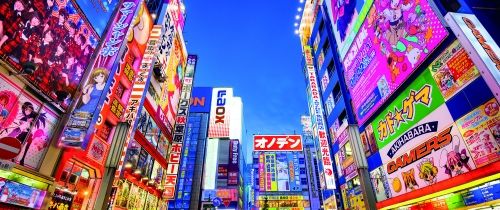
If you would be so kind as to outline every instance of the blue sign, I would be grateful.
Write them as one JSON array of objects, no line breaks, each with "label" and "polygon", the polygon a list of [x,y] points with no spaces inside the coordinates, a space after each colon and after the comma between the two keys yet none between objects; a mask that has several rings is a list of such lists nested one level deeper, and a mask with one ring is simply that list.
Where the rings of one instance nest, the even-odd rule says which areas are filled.
[{"label": "blue sign", "polygon": [[222,200],[219,198],[217,197],[212,200],[212,204],[216,207],[220,206],[222,204]]},{"label": "blue sign", "polygon": [[78,5],[85,15],[97,33],[98,33],[100,37],[103,33],[106,26],[110,19],[113,12],[117,6],[120,0],[99,0],[95,1],[81,0],[76,0]]},{"label": "blue sign", "polygon": [[212,87],[193,87],[190,110],[191,113],[210,113],[211,104],[212,92]]}]

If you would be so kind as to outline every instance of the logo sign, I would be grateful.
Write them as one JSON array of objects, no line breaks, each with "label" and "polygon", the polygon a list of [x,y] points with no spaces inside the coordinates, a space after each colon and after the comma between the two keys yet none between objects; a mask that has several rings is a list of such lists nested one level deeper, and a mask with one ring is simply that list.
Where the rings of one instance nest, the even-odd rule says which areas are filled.
[{"label": "logo sign", "polygon": [[302,139],[301,135],[254,135],[254,151],[303,151]]},{"label": "logo sign", "polygon": [[212,96],[212,88],[210,87],[194,87],[193,90],[190,109],[190,112],[203,113],[210,113],[210,108]]},{"label": "logo sign", "polygon": [[232,88],[214,88],[212,94],[212,100],[210,116],[210,121],[208,138],[229,138],[229,123],[230,117],[229,106],[229,102],[233,95],[233,91]]},{"label": "logo sign", "polygon": [[329,142],[327,136],[326,126],[326,122],[324,118],[324,112],[322,108],[322,104],[321,96],[319,92],[317,75],[313,63],[311,48],[309,45],[304,48],[305,57],[307,68],[307,75],[310,87],[310,91],[309,95],[310,99],[308,101],[311,108],[311,115],[314,120],[313,121],[317,129],[316,130],[319,141],[320,151],[319,157],[321,158],[321,162],[323,166],[324,174],[324,178],[326,182],[326,189],[336,189],[335,178],[333,172],[333,168],[330,150]]},{"label": "logo sign", "polygon": [[212,202],[212,203],[215,207],[219,207],[222,203],[222,199],[217,197],[213,199]]},{"label": "logo sign", "polygon": [[[192,83],[186,83],[186,81],[190,81],[193,79],[195,66],[197,61],[197,55],[188,55],[187,60],[187,65],[186,69],[191,69],[192,74],[186,74],[182,88],[180,102],[179,102],[173,134],[173,142],[171,151],[168,158],[167,175],[168,187],[175,187],[177,183],[178,171],[180,163],[180,158],[182,155],[182,149],[188,114],[192,89]],[[170,197],[164,197],[170,199],[174,199],[175,195]]]},{"label": "logo sign", "polygon": [[0,139],[0,159],[8,160],[14,158],[20,153],[22,145],[20,141],[17,139],[13,137],[5,137]]},{"label": "logo sign", "polygon": [[477,66],[480,72],[498,101],[500,101],[500,48],[479,21],[475,15],[449,12],[445,17],[446,22],[449,24],[452,30],[457,36],[460,42],[469,54],[474,62]]},{"label": "logo sign", "polygon": [[364,124],[368,119],[413,72],[444,39],[449,34],[429,4],[427,0],[420,1],[393,1],[389,4],[374,3],[367,16],[343,61],[345,68],[344,79],[352,97],[353,107],[359,124]]}]

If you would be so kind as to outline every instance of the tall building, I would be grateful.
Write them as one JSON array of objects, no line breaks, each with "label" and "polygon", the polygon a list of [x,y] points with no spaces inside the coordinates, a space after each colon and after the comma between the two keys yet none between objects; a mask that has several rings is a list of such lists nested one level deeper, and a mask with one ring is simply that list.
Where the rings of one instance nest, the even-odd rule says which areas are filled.
[{"label": "tall building", "polygon": [[[327,182],[321,185],[323,200],[323,209],[329,209],[330,200],[335,199],[339,209],[411,209],[416,208],[443,209],[467,208],[499,205],[500,178],[498,169],[500,145],[498,132],[499,118],[498,112],[499,86],[498,60],[500,49],[488,32],[497,33],[498,29],[489,27],[491,20],[484,20],[484,9],[476,6],[486,2],[458,1],[376,1],[305,1],[300,25],[298,29],[304,56],[303,67],[307,85],[313,134],[317,134],[316,144],[322,146],[322,138],[327,138],[324,157],[330,158],[334,164],[335,185],[331,194]],[[319,171],[324,171],[328,161],[323,161]],[[320,179],[327,180],[326,173],[321,173]]]},{"label": "tall building", "polygon": [[253,169],[254,183],[254,206],[259,209],[266,208],[271,209],[288,208],[311,209],[310,203],[307,170],[303,148],[303,143],[301,135],[254,135]]},{"label": "tall building", "polygon": [[316,146],[314,142],[314,137],[312,127],[311,118],[308,116],[301,116],[301,123],[303,127],[302,133],[302,137],[304,145],[304,150],[306,166],[308,181],[309,194],[310,206],[311,209],[320,209],[323,204],[323,199],[321,195],[319,173],[319,168],[318,166],[319,162]]}]

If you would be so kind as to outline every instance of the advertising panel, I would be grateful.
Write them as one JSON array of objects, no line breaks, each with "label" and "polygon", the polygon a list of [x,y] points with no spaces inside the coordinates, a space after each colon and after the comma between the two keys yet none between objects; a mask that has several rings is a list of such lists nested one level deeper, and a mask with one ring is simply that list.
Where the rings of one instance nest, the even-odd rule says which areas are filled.
[{"label": "advertising panel", "polygon": [[212,96],[212,88],[210,87],[194,87],[193,90],[191,103],[190,108],[190,112],[197,113],[210,113],[210,108]]},{"label": "advertising panel", "polygon": [[479,76],[479,72],[465,50],[459,42],[455,41],[447,48],[433,61],[429,67],[429,69],[441,92],[445,99],[449,99],[455,95],[459,91],[469,83],[475,79]]},{"label": "advertising panel", "polygon": [[216,168],[217,170],[218,151],[218,147],[219,139],[207,139],[207,144],[206,149],[204,173],[202,174],[204,175],[203,180],[203,189],[206,190],[211,190],[216,189],[216,177],[217,173]]},{"label": "advertising panel", "polygon": [[51,202],[48,207],[49,210],[55,210],[59,209],[56,207],[63,206],[67,208],[67,209],[71,209],[71,207],[73,200],[74,196],[72,193],[63,191],[64,190],[56,189],[55,189],[54,193],[53,193]]},{"label": "advertising panel", "polygon": [[265,153],[265,167],[266,187],[266,191],[276,191],[278,190],[276,172],[276,154],[274,153]]},{"label": "advertising panel", "polygon": [[474,14],[465,14],[448,12],[445,18],[446,22],[450,25],[450,27],[460,41],[460,42],[469,54],[469,55],[476,65],[487,84],[496,97],[497,100],[500,100],[500,48]]},{"label": "advertising panel", "polygon": [[[166,185],[166,191],[171,192],[175,192],[175,187],[177,182],[178,170],[180,162],[180,158],[182,155],[182,149],[186,127],[186,123],[188,118],[189,112],[189,107],[191,98],[192,88],[192,83],[194,75],[197,59],[197,55],[188,55],[187,59],[186,74],[183,81],[182,87],[182,91],[180,94],[180,99],[176,113],[175,125],[173,135],[173,142],[172,149],[168,157],[167,174],[167,178],[168,182]],[[212,180],[215,180],[216,169],[216,165],[211,165],[213,168]],[[174,193],[173,193],[163,197],[169,199],[174,199]],[[204,186],[208,185],[205,185],[206,178],[205,176],[204,182]],[[215,142],[215,146],[217,146],[218,142]],[[215,151],[217,151],[217,147],[214,147]],[[206,189],[214,189],[212,188],[203,188]],[[168,170],[170,169],[177,169],[175,170]],[[217,156],[215,153],[215,159]],[[209,142],[212,140],[208,140]],[[207,150],[208,152],[208,145]]]},{"label": "advertising panel", "polygon": [[94,124],[98,121],[100,109],[105,97],[112,83],[112,79],[108,79],[109,75],[115,75],[117,68],[115,62],[123,50],[122,44],[128,34],[129,25],[132,21],[134,15],[138,5],[139,0],[125,0],[121,6],[119,12],[114,19],[110,30],[105,37],[103,46],[91,68],[92,70],[89,80],[82,90],[83,95],[79,99],[78,105],[71,115],[69,120],[65,127],[59,145],[67,147],[77,147],[86,148],[89,139],[94,130]]},{"label": "advertising panel", "polygon": [[262,192],[266,191],[265,184],[265,155],[264,153],[260,153],[259,156],[258,168],[259,186],[259,191]]},{"label": "advertising panel", "polygon": [[233,96],[233,88],[213,88],[211,105],[210,118],[209,131],[208,138],[229,138],[229,129],[230,121],[229,101]]},{"label": "advertising panel", "polygon": [[389,183],[388,183],[386,175],[381,166],[378,168],[370,172],[370,177],[373,189],[375,193],[375,196],[378,202],[385,200],[391,197],[389,193]]},{"label": "advertising panel", "polygon": [[230,152],[228,168],[228,186],[234,186],[238,185],[239,164],[239,140],[231,140],[230,143]]},{"label": "advertising panel", "polygon": [[320,151],[320,155],[326,187],[328,189],[336,189],[335,178],[333,172],[333,168],[332,157],[330,151],[329,140],[328,142],[326,123],[324,116],[324,112],[322,106],[321,93],[320,95],[318,84],[318,80],[314,66],[310,46],[305,46],[304,49],[308,79],[309,83],[310,99],[308,101],[312,111],[310,113],[313,120],[314,127],[316,127],[318,140],[319,140]]},{"label": "advertising panel", "polygon": [[374,0],[354,0],[350,1],[334,0],[326,0],[326,4],[328,12],[329,17],[331,21],[334,35],[338,48],[340,59],[343,60],[345,56],[361,26],[366,17],[369,10],[372,5]]},{"label": "advertising panel", "polygon": [[254,135],[254,151],[303,151],[302,139],[301,135]]},{"label": "advertising panel", "polygon": [[376,2],[370,10],[343,62],[346,67],[345,80],[352,97],[353,107],[359,123],[363,124],[383,103],[411,74],[445,38],[448,34],[446,30],[426,0],[419,1],[390,1]]},{"label": "advertising panel", "polygon": [[0,57],[20,73],[24,73],[23,64],[31,63],[36,66],[34,73],[23,75],[36,89],[58,103],[57,105],[66,110],[74,97],[90,58],[99,41],[99,39],[73,2],[68,0],[60,0],[58,1],[37,1],[29,4],[25,1],[1,1],[0,6],[0,33],[2,37],[0,41]]},{"label": "advertising panel", "polygon": [[[405,144],[415,137],[424,134],[437,131],[437,122],[418,126],[412,129],[417,123],[444,103],[444,99],[430,72],[426,70],[399,95],[391,104],[387,105],[387,108],[379,115],[375,119],[371,124],[377,141],[378,148],[382,149],[388,144],[395,141],[401,146]],[[443,114],[450,115],[448,111]]]},{"label": "advertising panel", "polygon": [[89,21],[91,25],[100,37],[104,32],[106,25],[109,21],[113,12],[118,4],[120,0],[100,0],[94,1],[80,0],[76,0],[76,2]]},{"label": "advertising panel", "polygon": [[456,126],[452,124],[447,126],[444,130],[440,130],[437,134],[427,138],[417,137],[411,142],[414,148],[402,151],[395,157],[384,163],[384,169],[387,174],[390,186],[392,196],[396,196],[410,192],[414,190],[435,184],[442,181],[470,171],[477,168],[471,159],[471,156]]},{"label": "advertising panel", "polygon": [[29,94],[16,85],[6,77],[0,74],[0,139],[4,137],[13,137],[19,140],[22,146],[18,156],[11,161],[32,169],[38,170],[44,157],[59,119],[56,114],[41,103]]},{"label": "advertising panel", "polygon": [[285,153],[277,153],[276,156],[277,179],[278,181],[278,191],[290,191],[290,185],[289,180],[290,176],[289,171],[288,161],[287,157]]},{"label": "advertising panel", "polygon": [[2,189],[0,199],[1,202],[12,204],[19,206],[37,209],[41,209],[43,201],[47,191],[42,191],[31,187],[26,185],[20,184],[19,183],[7,180],[2,180],[3,186],[0,186]]},{"label": "advertising panel", "polygon": [[461,118],[456,122],[461,133],[465,140],[467,148],[471,151],[473,160],[477,167],[480,167],[500,160],[500,116],[499,112],[500,108],[496,99],[492,99],[475,109]]}]

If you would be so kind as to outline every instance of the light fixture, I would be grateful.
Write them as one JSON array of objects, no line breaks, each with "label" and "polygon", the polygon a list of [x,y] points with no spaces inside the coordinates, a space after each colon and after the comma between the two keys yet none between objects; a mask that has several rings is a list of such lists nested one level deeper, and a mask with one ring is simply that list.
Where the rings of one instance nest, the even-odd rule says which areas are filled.
[{"label": "light fixture", "polygon": [[300,3],[303,3],[304,1],[305,0],[300,0]]},{"label": "light fixture", "polygon": [[297,10],[299,11],[297,12],[301,12],[302,10],[302,8],[300,6]]},{"label": "light fixture", "polygon": [[295,34],[299,34],[299,31],[297,30],[294,31]]},{"label": "light fixture", "polygon": [[299,24],[298,23],[294,23],[294,25],[296,28]]},{"label": "light fixture", "polygon": [[295,17],[297,21],[300,17],[301,16],[297,15]]}]

